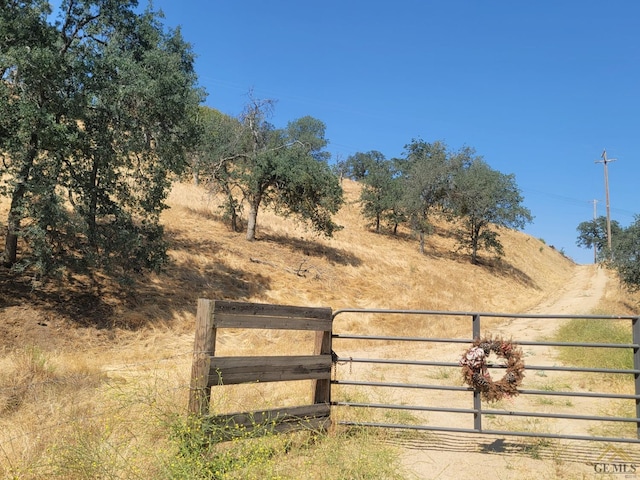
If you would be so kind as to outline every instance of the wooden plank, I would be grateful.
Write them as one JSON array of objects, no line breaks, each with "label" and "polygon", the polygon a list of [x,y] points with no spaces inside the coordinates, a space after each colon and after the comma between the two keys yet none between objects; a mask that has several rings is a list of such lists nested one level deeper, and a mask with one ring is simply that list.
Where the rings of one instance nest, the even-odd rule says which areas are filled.
[{"label": "wooden plank", "polygon": [[302,420],[294,420],[277,422],[270,425],[235,426],[232,423],[212,428],[210,435],[216,439],[215,442],[228,441],[239,438],[245,438],[263,436],[273,434],[278,434],[304,430],[316,432],[323,431],[328,431],[332,424],[331,417],[313,417]]},{"label": "wooden plank", "polygon": [[196,317],[196,326],[190,385],[190,389],[188,410],[190,414],[197,415],[207,415],[209,411],[210,395],[209,375],[210,373],[210,360],[215,353],[215,347],[216,331],[213,325],[213,313],[214,301],[199,298]]},{"label": "wooden plank", "polygon": [[212,357],[211,360],[208,384],[210,386],[257,382],[266,382],[313,379],[330,379],[331,371],[331,355],[310,355],[308,356],[265,356],[239,357]]},{"label": "wooden plank", "polygon": [[292,407],[286,407],[270,410],[218,415],[211,417],[214,422],[219,425],[238,425],[248,427],[254,425],[283,422],[286,421],[298,421],[315,418],[329,417],[331,413],[330,406],[326,404],[317,404]]},{"label": "wooden plank", "polygon": [[331,425],[331,417],[319,417],[315,418],[306,419],[303,421],[290,421],[277,423],[274,428],[274,431],[278,433],[286,433],[292,431],[306,430],[319,431],[327,431]]},{"label": "wooden plank", "polygon": [[331,318],[332,314],[331,308],[325,307],[308,307],[266,304],[262,304],[216,300],[214,313],[239,315],[260,316],[290,317],[295,318],[313,318],[322,319]]},{"label": "wooden plank", "polygon": [[283,433],[301,430],[310,430],[315,431],[328,430],[331,425],[331,410],[329,405],[323,404],[292,407],[284,407],[279,409],[219,415],[209,418],[218,428],[212,431],[225,440],[246,436],[248,432],[252,435],[260,434]]},{"label": "wooden plank", "polygon": [[259,316],[247,314],[227,313],[216,312],[214,316],[214,326],[217,328],[235,328],[258,329],[302,330],[321,331],[330,331],[332,323],[331,317],[319,319],[317,318],[295,317],[279,316]]}]

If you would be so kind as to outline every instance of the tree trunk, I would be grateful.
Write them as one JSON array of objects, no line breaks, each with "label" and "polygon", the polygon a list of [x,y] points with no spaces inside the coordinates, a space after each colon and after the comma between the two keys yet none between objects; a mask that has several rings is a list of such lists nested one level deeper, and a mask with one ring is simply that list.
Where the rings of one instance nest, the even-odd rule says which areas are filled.
[{"label": "tree trunk", "polygon": [[424,232],[422,231],[420,231],[420,253],[423,254],[424,254],[425,236]]},{"label": "tree trunk", "polygon": [[254,241],[256,232],[257,218],[259,202],[255,200],[249,202],[249,209],[247,221],[246,241]]},{"label": "tree trunk", "polygon": [[474,266],[478,264],[477,254],[478,254],[479,228],[479,227],[472,227],[471,241],[472,247],[472,255],[471,262]]},{"label": "tree trunk", "polygon": [[477,265],[478,264],[477,255],[478,248],[477,247],[477,243],[474,242],[472,249],[472,255],[471,262],[473,265]]},{"label": "tree trunk", "polygon": [[231,195],[229,199],[230,219],[231,227],[233,232],[239,232],[240,230],[239,220],[237,211],[236,206],[235,200]]},{"label": "tree trunk", "polygon": [[10,267],[17,261],[17,243],[18,237],[17,233],[20,226],[20,218],[10,213],[8,221],[6,238],[5,239],[5,246],[3,263],[6,267]]},{"label": "tree trunk", "polygon": [[226,213],[229,216],[230,226],[233,232],[240,232],[239,218],[237,210],[237,203],[233,195],[228,183],[222,181],[221,187],[226,196],[227,196]]},{"label": "tree trunk", "polygon": [[7,232],[5,240],[5,248],[3,262],[5,266],[9,267],[16,263],[17,259],[17,248],[18,236],[22,215],[20,211],[20,207],[27,189],[26,184],[34,161],[37,154],[38,144],[38,137],[36,133],[32,133],[30,140],[30,148],[25,156],[23,164],[19,174],[18,181],[13,192],[7,222]]},{"label": "tree trunk", "polygon": [[91,190],[89,195],[90,201],[87,215],[88,237],[88,241],[90,246],[97,251],[97,212],[98,190],[98,161],[94,158],[92,171],[90,177],[90,183],[89,187]]},{"label": "tree trunk", "polygon": [[10,267],[17,262],[17,248],[18,236],[22,215],[19,211],[19,207],[26,191],[25,181],[21,180],[16,186],[12,195],[12,199],[8,216],[7,225],[7,232],[5,240],[5,246],[3,262],[5,266]]}]

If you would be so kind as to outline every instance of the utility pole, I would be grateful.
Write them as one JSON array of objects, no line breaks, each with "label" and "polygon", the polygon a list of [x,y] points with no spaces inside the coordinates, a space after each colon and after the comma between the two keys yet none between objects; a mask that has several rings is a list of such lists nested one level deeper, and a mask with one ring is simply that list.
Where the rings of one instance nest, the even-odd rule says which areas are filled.
[{"label": "utility pole", "polygon": [[609,194],[608,173],[608,169],[607,167],[608,163],[615,161],[617,159],[607,159],[606,148],[600,157],[604,160],[599,161],[595,161],[595,163],[602,163],[604,166],[605,193],[606,197],[606,204],[607,226],[607,237],[609,253],[611,253],[612,246],[611,233],[610,206]]},{"label": "utility pole", "polygon": [[[596,225],[597,217],[597,204],[598,200],[594,198],[593,203],[593,214],[594,226]],[[595,241],[593,246],[594,252],[594,264],[598,263],[597,262],[597,244]]]}]

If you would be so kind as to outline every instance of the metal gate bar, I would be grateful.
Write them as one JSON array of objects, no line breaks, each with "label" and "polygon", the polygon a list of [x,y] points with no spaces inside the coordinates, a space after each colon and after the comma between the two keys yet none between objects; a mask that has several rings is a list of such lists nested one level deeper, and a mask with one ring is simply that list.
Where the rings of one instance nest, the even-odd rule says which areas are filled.
[{"label": "metal gate bar", "polygon": [[[452,391],[458,391],[471,392],[472,388],[459,386],[447,386],[435,385],[380,382],[351,381],[343,380],[333,380],[331,384],[338,385],[367,386],[418,389]],[[519,392],[524,395],[539,395],[552,396],[575,397],[606,398],[617,399],[640,400],[640,395],[636,394],[626,394],[587,392],[560,391],[538,390],[530,390],[520,389]],[[340,406],[341,402],[332,402]]]},{"label": "metal gate bar", "polygon": [[[483,414],[488,415],[513,416],[523,416],[547,418],[569,419],[595,421],[604,421],[621,422],[636,423],[640,420],[639,418],[581,415],[559,414],[540,412],[508,411],[500,410],[483,410]],[[396,410],[419,411],[435,411],[449,413],[478,413],[474,409],[433,407],[391,404],[380,404],[352,402],[337,402],[333,405],[343,406],[376,408]]]},{"label": "metal gate bar", "polygon": [[[527,369],[542,371],[559,371],[576,372],[599,373],[622,374],[640,374],[640,370],[632,369],[612,369],[584,367],[568,367],[552,366],[530,365]],[[380,359],[358,358],[349,357],[348,361],[354,363],[387,364],[423,366],[434,366],[457,367],[459,363],[428,361],[411,361],[395,359]],[[507,368],[503,365],[495,364],[487,364],[487,367],[496,369]],[[590,347],[594,344],[580,344],[576,346],[586,346]]]},{"label": "metal gate bar", "polygon": [[640,444],[640,439],[598,436],[575,435],[567,434],[563,435],[538,432],[495,430],[485,429],[480,432],[475,429],[456,428],[432,426],[397,424],[385,424],[369,422],[361,422],[341,421],[340,424],[346,426],[369,427],[426,431],[454,432],[459,433],[481,433],[485,435],[507,436],[544,438],[570,440],[597,441],[615,443],[623,443]]},{"label": "metal gate bar", "polygon": [[[369,340],[374,341],[378,340],[383,341],[388,341],[436,343],[458,343],[465,344],[473,342],[473,339],[447,338],[404,337],[392,336],[377,336],[363,335],[341,334],[333,334],[333,338],[338,339],[346,339]],[[522,346],[560,346],[579,347],[584,346],[604,348],[618,348],[625,349],[638,347],[638,345],[633,343],[629,344],[613,343],[589,343],[571,342],[527,341],[513,341]],[[585,318],[581,316],[579,318]]]}]

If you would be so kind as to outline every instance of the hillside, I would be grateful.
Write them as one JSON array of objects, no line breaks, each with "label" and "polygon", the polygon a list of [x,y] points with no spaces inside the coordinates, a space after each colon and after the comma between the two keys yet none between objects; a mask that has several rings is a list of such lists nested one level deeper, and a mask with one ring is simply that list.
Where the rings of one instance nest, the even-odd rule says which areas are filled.
[{"label": "hillside", "polygon": [[[103,345],[147,328],[184,332],[192,330],[197,298],[228,299],[253,302],[326,306],[336,309],[348,307],[521,312],[531,308],[571,277],[574,264],[542,241],[519,232],[503,230],[500,237],[505,249],[504,259],[484,258],[486,266],[472,266],[466,256],[456,253],[451,224],[441,223],[427,240],[425,256],[419,253],[416,239],[404,230],[397,237],[372,233],[367,229],[359,213],[358,184],[345,180],[346,204],[336,219],[345,228],[330,239],[318,236],[290,220],[277,217],[267,210],[261,211],[258,220],[258,242],[245,242],[243,233],[233,233],[220,221],[216,202],[204,189],[177,183],[168,200],[170,207],[162,217],[170,243],[171,264],[165,273],[139,276],[133,289],[126,289],[106,280],[95,286],[86,279],[76,278],[61,285],[50,284],[34,289],[29,279],[0,275],[0,344],[6,348],[32,343],[48,347]],[[6,205],[0,212],[0,218],[5,218]]]},{"label": "hillside", "polygon": [[[50,284],[34,289],[29,279],[0,275],[0,344],[6,348],[32,343],[46,347],[95,346],[108,344],[135,331],[137,336],[147,328],[186,332],[192,330],[197,298],[228,299],[253,302],[326,306],[336,309],[348,307],[522,312],[534,306],[571,277],[574,264],[542,241],[519,232],[503,230],[500,238],[505,248],[505,256],[500,261],[486,256],[484,266],[472,266],[466,256],[456,253],[451,224],[439,223],[434,234],[427,238],[426,256],[419,253],[416,239],[404,230],[396,237],[372,233],[366,228],[357,204],[358,184],[345,180],[346,204],[337,216],[337,222],[345,227],[331,239],[320,237],[290,220],[277,217],[267,210],[261,211],[258,220],[258,241],[251,243],[244,241],[244,233],[233,233],[220,221],[216,202],[204,189],[184,184],[176,184],[168,200],[170,207],[162,217],[170,244],[171,265],[165,273],[139,276],[133,289],[124,289],[106,280],[95,286],[86,279],[76,278],[61,285]],[[6,218],[5,210],[0,208],[0,218]]]}]

